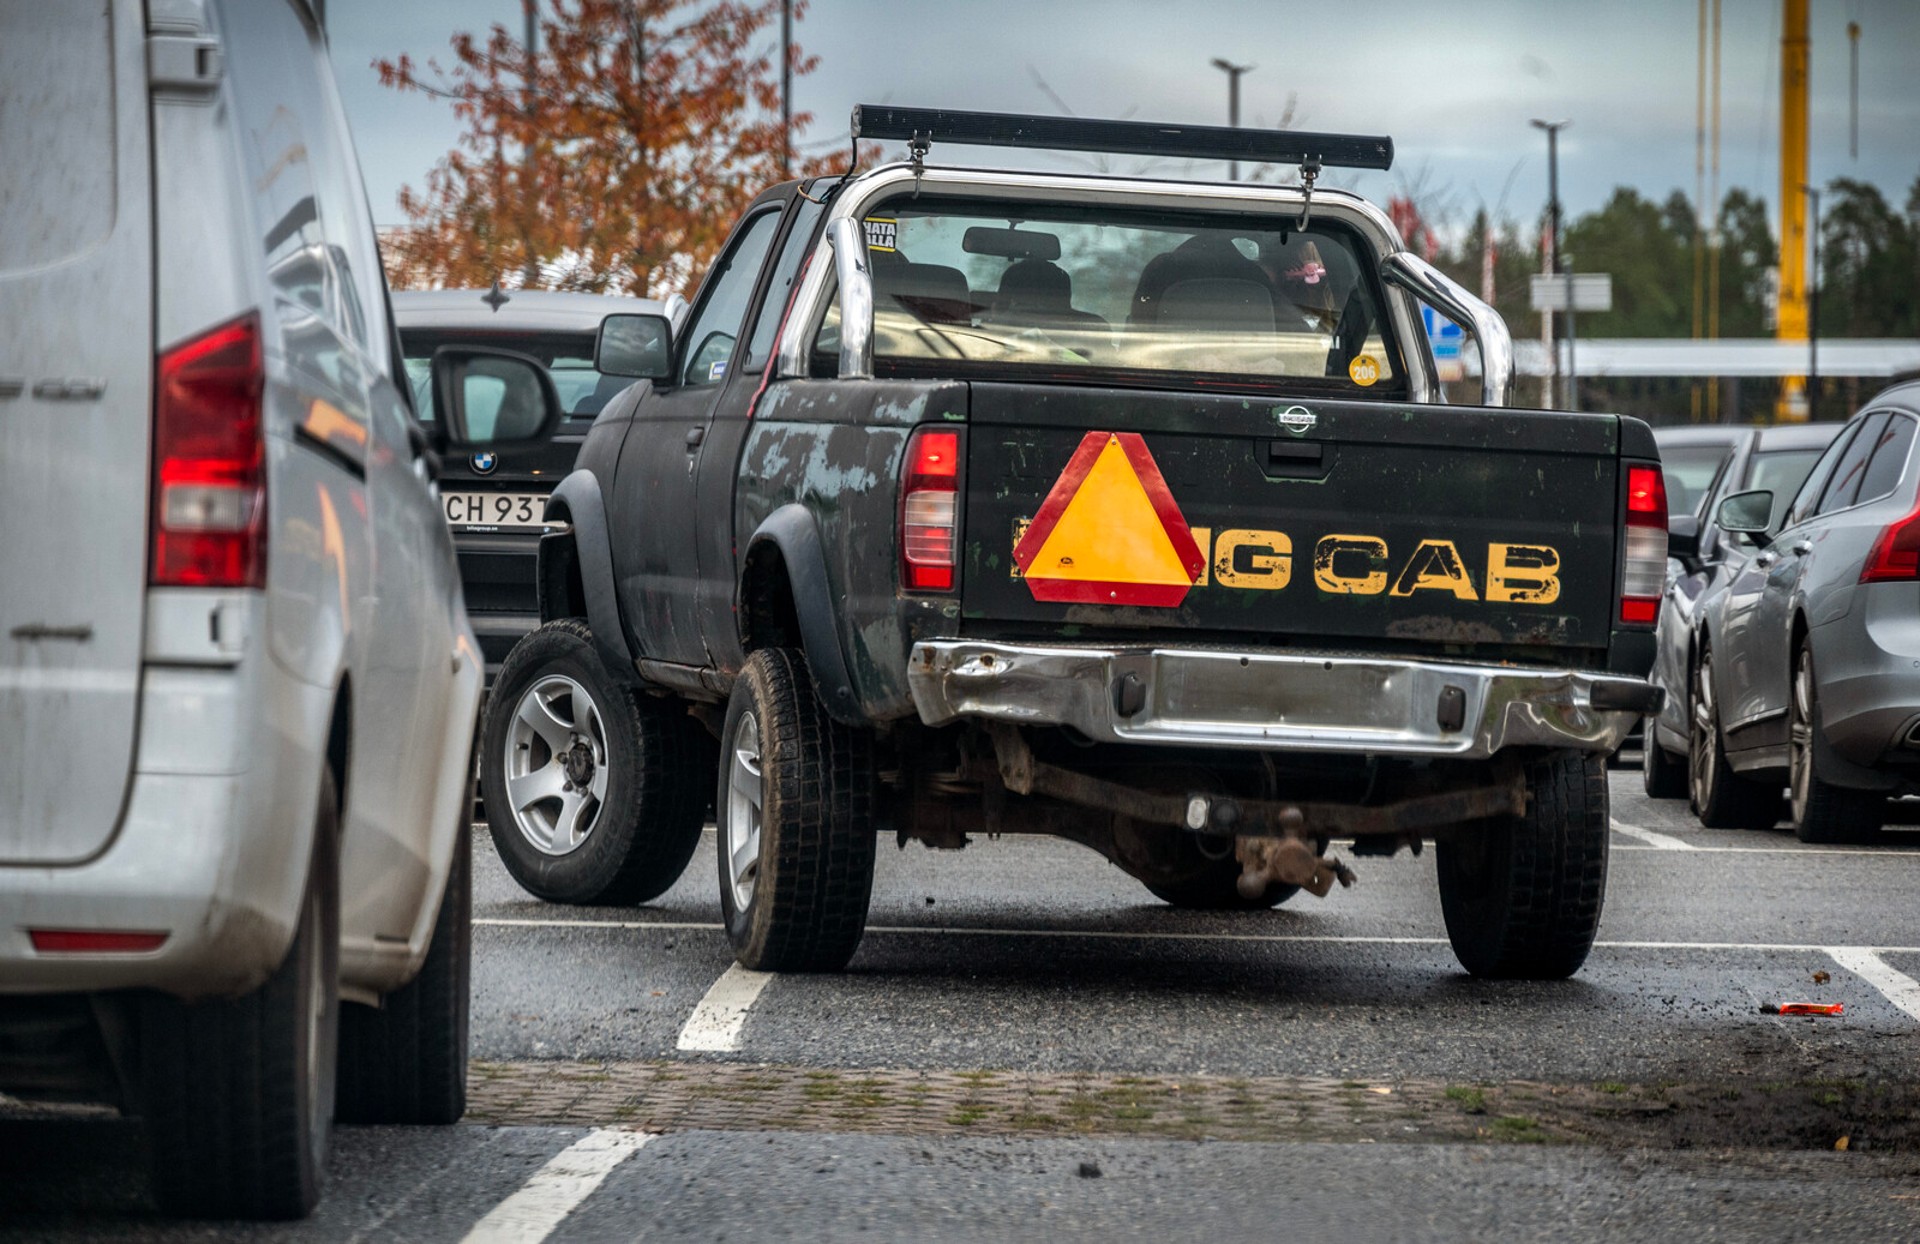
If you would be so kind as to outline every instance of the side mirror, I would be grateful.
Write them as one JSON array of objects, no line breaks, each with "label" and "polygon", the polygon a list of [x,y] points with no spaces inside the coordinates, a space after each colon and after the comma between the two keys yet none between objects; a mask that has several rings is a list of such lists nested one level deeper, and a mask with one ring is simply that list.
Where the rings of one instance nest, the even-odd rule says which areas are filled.
[{"label": "side mirror", "polygon": [[444,438],[442,449],[472,449],[544,441],[565,415],[552,376],[536,359],[515,352],[487,347],[443,346],[434,353],[430,365],[435,430]]},{"label": "side mirror", "polygon": [[621,313],[607,316],[603,320],[595,343],[594,366],[601,374],[665,382],[671,382],[673,369],[672,328],[670,320],[662,315]]},{"label": "side mirror", "polygon": [[1696,515],[1688,513],[1670,516],[1668,527],[1668,555],[1677,559],[1690,570],[1697,566],[1699,555],[1700,522]]},{"label": "side mirror", "polygon": [[1716,522],[1724,531],[1751,536],[1762,543],[1770,525],[1773,503],[1772,490],[1760,489],[1731,494],[1721,502],[1716,514]]}]

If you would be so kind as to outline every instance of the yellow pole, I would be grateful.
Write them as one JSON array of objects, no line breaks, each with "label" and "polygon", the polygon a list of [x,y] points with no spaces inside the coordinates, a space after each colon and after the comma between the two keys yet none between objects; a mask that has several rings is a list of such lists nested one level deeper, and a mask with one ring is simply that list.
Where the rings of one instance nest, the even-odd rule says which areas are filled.
[{"label": "yellow pole", "polygon": [[[1809,44],[1808,0],[1784,0],[1781,66],[1780,231],[1779,284],[1777,340],[1804,341],[1808,338],[1806,201],[1803,191],[1808,176],[1808,78]],[[1806,417],[1805,376],[1796,375],[1784,377],[1778,413],[1782,420],[1803,421]]]}]

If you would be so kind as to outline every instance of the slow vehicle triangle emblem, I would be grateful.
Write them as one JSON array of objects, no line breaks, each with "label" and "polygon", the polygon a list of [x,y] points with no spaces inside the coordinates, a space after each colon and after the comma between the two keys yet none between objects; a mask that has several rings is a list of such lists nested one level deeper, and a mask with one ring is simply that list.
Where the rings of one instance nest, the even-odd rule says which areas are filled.
[{"label": "slow vehicle triangle emblem", "polygon": [[1014,559],[1036,601],[1173,608],[1181,604],[1205,565],[1203,555],[1146,444],[1138,433],[1088,431],[1014,549]]}]

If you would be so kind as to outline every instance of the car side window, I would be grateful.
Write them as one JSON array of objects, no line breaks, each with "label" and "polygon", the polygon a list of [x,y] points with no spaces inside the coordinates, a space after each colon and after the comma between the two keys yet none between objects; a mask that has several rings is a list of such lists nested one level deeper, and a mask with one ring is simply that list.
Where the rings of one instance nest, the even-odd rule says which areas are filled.
[{"label": "car side window", "polygon": [[703,301],[689,321],[681,380],[686,386],[717,384],[723,381],[758,277],[771,246],[782,212],[776,207],[757,214],[743,224],[732,245],[712,273]]},{"label": "car side window", "polygon": [[1855,429],[1850,427],[1842,430],[1812,469],[1795,497],[1782,522],[1783,529],[1794,526],[1811,516],[1839,457],[1846,451]]},{"label": "car side window", "polygon": [[756,372],[764,368],[775,346],[775,336],[784,318],[791,291],[825,205],[808,198],[801,198],[775,267],[750,337],[748,350],[742,364],[742,370]]},{"label": "car side window", "polygon": [[1876,444],[1859,489],[1857,504],[1875,500],[1890,494],[1903,475],[1914,439],[1915,421],[1907,415],[1892,414],[1876,438]]},{"label": "car side window", "polygon": [[1886,414],[1868,415],[1858,427],[1846,450],[1837,461],[1827,486],[1814,512],[1816,516],[1829,514],[1853,505],[1857,499],[1868,461],[1878,442],[1878,435],[1886,420]]}]

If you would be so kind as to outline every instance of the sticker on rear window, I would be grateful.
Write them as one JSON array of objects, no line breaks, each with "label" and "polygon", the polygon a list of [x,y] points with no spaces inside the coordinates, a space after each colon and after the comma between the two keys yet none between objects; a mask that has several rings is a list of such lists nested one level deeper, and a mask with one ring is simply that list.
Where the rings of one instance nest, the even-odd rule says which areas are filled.
[{"label": "sticker on rear window", "polygon": [[1370,386],[1377,382],[1381,373],[1378,362],[1369,355],[1361,354],[1352,359],[1348,368],[1350,377],[1354,383],[1363,387]]},{"label": "sticker on rear window", "polygon": [[869,249],[875,251],[892,252],[896,251],[898,219],[869,217],[862,220]]},{"label": "sticker on rear window", "polygon": [[721,359],[712,362],[709,367],[709,381],[716,381],[724,378],[727,367],[727,360]]}]

